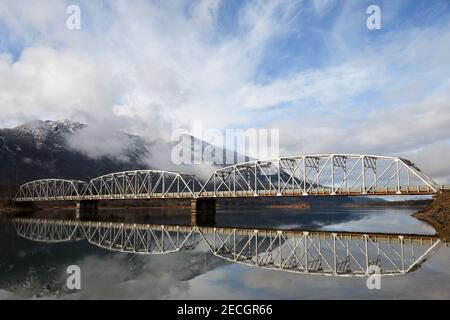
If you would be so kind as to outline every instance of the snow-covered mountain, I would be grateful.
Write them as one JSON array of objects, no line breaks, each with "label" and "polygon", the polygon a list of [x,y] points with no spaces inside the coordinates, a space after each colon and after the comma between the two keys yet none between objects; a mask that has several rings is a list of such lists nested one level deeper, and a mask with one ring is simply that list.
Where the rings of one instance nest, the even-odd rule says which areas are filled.
[{"label": "snow-covered mountain", "polygon": [[[179,142],[149,141],[142,137],[121,132],[110,132],[106,134],[99,132],[85,124],[68,120],[56,121],[48,121],[35,120],[23,124],[11,129],[0,129],[0,185],[17,185],[30,180],[53,177],[57,178],[78,179],[88,181],[95,177],[108,173],[126,170],[145,169],[162,169],[175,171],[190,172],[201,176],[204,167],[197,165],[189,167],[175,165],[171,159],[171,153],[174,146]],[[184,135],[180,139],[191,141],[193,145],[192,160],[198,163],[202,161],[202,152],[209,144],[193,137]]]},{"label": "snow-covered mountain", "polygon": [[126,157],[118,158],[104,156],[98,158],[92,157],[72,146],[70,141],[86,129],[86,125],[68,120],[58,121],[48,121],[34,120],[11,129],[0,129],[0,184],[18,184],[28,180],[49,177],[61,177],[88,180],[101,174],[118,171],[145,167],[139,159],[148,152],[147,144],[142,138],[124,133],[117,133],[118,138],[123,137],[123,141],[126,141],[125,152]]},{"label": "snow-covered mountain", "polygon": [[19,132],[23,132],[25,134],[31,134],[39,144],[40,143],[46,142],[48,138],[55,137],[65,138],[72,135],[76,134],[80,130],[86,127],[86,125],[68,120],[58,121],[54,121],[48,120],[44,121],[38,120],[31,121],[16,127],[15,130]]}]

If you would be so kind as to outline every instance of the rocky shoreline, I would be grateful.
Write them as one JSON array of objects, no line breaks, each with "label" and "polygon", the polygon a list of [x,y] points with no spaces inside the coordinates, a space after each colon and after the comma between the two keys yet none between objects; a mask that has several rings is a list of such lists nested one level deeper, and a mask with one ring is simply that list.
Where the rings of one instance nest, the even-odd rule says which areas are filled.
[{"label": "rocky shoreline", "polygon": [[438,233],[440,237],[447,241],[450,240],[450,191],[443,191],[434,197],[433,202],[427,207],[419,211],[412,216],[422,221],[426,222],[435,228]]}]

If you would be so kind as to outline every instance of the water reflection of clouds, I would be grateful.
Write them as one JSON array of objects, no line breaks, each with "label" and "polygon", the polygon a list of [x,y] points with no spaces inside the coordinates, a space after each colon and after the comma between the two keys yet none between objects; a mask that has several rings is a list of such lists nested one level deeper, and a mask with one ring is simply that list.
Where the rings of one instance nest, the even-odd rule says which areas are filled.
[{"label": "water reflection of clouds", "polygon": [[[129,269],[129,263],[124,259],[118,259],[113,257],[106,259],[93,256],[89,256],[80,261],[79,265],[82,271],[82,289],[79,293],[65,295],[65,298],[74,299],[159,299],[167,297],[170,293],[183,291],[187,289],[188,283],[181,281],[178,274],[166,267],[162,269],[154,268],[151,270],[145,267],[137,273]],[[150,259],[145,259],[146,265],[152,265]]]},{"label": "water reflection of clouds", "polygon": [[207,271],[225,263],[216,258],[206,257],[205,253],[196,251],[160,256],[142,256],[137,259],[141,265],[137,270],[131,269],[132,264],[129,260],[130,254],[115,254],[108,257],[89,256],[82,259],[78,263],[83,273],[82,278],[82,290],[78,293],[66,295],[64,298],[75,299],[163,299],[171,297],[186,296],[190,286],[190,280]]},{"label": "water reflection of clouds", "polygon": [[[228,264],[228,262],[212,256],[207,249],[200,246],[195,250],[157,256],[151,256],[109,252],[103,249],[94,247],[82,242],[73,242],[49,245],[16,238],[14,247],[21,253],[19,258],[12,250],[1,257],[0,266],[5,261],[13,265],[13,270],[5,273],[5,265],[1,268],[0,287],[0,299],[34,298],[95,299],[161,299],[173,296],[182,296],[189,286],[189,280],[219,266]],[[74,293],[65,289],[65,283],[67,278],[66,267],[72,264],[79,265],[81,269],[82,291]]]},{"label": "water reflection of clouds", "polygon": [[[159,285],[165,286],[165,295],[158,298],[188,299],[263,299],[267,298],[300,299],[333,299],[337,298],[358,299],[373,298],[377,299],[390,298],[433,298],[437,299],[450,298],[450,283],[441,281],[444,277],[448,279],[450,272],[450,250],[442,249],[430,260],[435,261],[423,269],[403,277],[386,277],[382,279],[382,290],[376,291],[366,289],[366,278],[337,278],[299,275],[259,269],[233,264],[214,269],[187,281],[183,286],[174,282],[160,282]],[[149,298],[148,292],[143,292],[142,298]],[[135,295],[136,292],[130,294]]]},{"label": "water reflection of clouds", "polygon": [[[197,289],[189,292],[188,298],[205,298],[201,292],[213,293],[211,297],[234,299],[235,297],[242,298],[248,297],[255,298],[292,299],[335,299],[339,298],[348,299],[418,299],[422,298],[431,299],[450,299],[450,282],[448,281],[450,273],[450,250],[443,248],[436,253],[430,260],[435,263],[427,264],[416,272],[400,277],[383,277],[381,281],[382,290],[367,290],[365,278],[339,278],[316,276],[299,275],[267,270],[257,269],[241,266],[235,266],[231,272],[228,267],[217,269],[190,281],[190,290]],[[214,288],[217,281],[223,284],[231,284],[220,288],[220,294],[214,294]]]},{"label": "water reflection of clouds", "polygon": [[[450,283],[447,281],[450,275],[450,249],[442,248],[420,269],[413,273],[400,277],[382,277],[382,290],[367,290],[365,278],[339,278],[293,274],[255,268],[234,264],[228,264],[216,257],[198,251],[154,257],[147,256],[135,258],[128,254],[113,254],[105,256],[93,255],[84,256],[73,262],[80,266],[82,271],[82,290],[76,293],[62,292],[59,298],[72,299],[269,299],[326,299],[343,298],[347,299],[370,298],[450,298]],[[0,299],[12,299],[18,297],[13,293],[0,289]],[[67,275],[59,268],[58,281],[63,284]]]},{"label": "water reflection of clouds", "polygon": [[13,293],[6,290],[0,289],[0,300],[17,299],[18,297]]},{"label": "water reflection of clouds", "polygon": [[399,211],[379,213],[371,213],[370,211],[358,220],[352,220],[333,224],[329,224],[320,229],[322,230],[345,231],[374,232],[399,233],[424,234],[432,235],[435,234],[435,230],[429,225],[410,216],[410,211],[405,211],[399,210]]},{"label": "water reflection of clouds", "polygon": [[216,220],[218,225],[229,226],[234,226],[239,225],[245,227],[277,228],[280,229],[350,231],[375,232],[412,233],[435,234],[434,229],[423,222],[422,222],[410,216],[417,210],[417,208],[401,207],[380,207],[352,208],[338,207],[330,209],[325,207],[318,206],[303,210],[291,209],[274,210],[276,209],[255,210],[251,210],[243,212],[225,212],[217,214]]}]

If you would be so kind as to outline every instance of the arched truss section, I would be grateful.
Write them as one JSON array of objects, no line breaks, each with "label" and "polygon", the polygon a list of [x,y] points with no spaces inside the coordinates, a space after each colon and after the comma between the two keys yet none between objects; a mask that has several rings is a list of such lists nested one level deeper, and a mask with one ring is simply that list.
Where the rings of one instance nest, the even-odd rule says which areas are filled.
[{"label": "arched truss section", "polygon": [[86,223],[82,225],[87,239],[90,243],[102,248],[109,250],[139,254],[165,254],[194,248],[198,243],[200,238],[191,227],[178,227],[155,225],[142,225],[118,223]]},{"label": "arched truss section", "polygon": [[381,195],[400,194],[432,194],[437,192],[440,188],[436,183],[409,160],[395,157],[353,154],[320,154],[289,157],[263,161],[257,160],[222,168],[214,172],[205,184],[200,193],[201,197],[250,196],[283,196],[306,195],[354,195],[377,194]]},{"label": "arched truss section", "polygon": [[21,237],[33,241],[49,243],[56,243],[83,240],[85,238],[83,229],[79,227],[78,222],[74,221],[54,220],[33,219],[17,218],[14,221],[14,226],[17,234]]},{"label": "arched truss section", "polygon": [[39,242],[54,243],[74,241],[85,239],[90,243],[104,249],[115,251],[151,255],[170,253],[194,248],[201,239],[200,235],[192,227],[186,226],[171,226],[139,224],[104,222],[94,222],[74,220],[48,219],[37,219],[17,218],[13,221],[17,234],[21,237],[30,240]]},{"label": "arched truss section", "polygon": [[77,180],[53,179],[44,179],[40,180],[37,180],[26,183],[20,186],[16,195],[15,201],[43,201],[66,200],[77,200],[85,191],[88,185],[86,182]]},{"label": "arched truss section", "polygon": [[134,171],[128,171],[108,174],[91,180],[84,195],[84,199],[135,199],[158,198],[193,198],[200,189],[202,185],[194,175],[166,171],[154,170],[138,170]]},{"label": "arched truss section", "polygon": [[213,253],[217,256],[233,262],[263,268],[303,274],[337,276],[367,276],[373,273],[381,275],[400,275],[416,270],[438,247],[442,242],[436,237],[351,233],[313,232],[262,230],[219,228],[199,228],[199,231]]}]

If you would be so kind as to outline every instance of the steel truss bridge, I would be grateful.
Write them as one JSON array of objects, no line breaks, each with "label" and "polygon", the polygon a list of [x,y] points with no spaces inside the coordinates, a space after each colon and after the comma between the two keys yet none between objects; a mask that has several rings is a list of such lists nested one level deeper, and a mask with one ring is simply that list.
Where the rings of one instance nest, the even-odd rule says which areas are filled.
[{"label": "steel truss bridge", "polygon": [[367,276],[375,272],[387,276],[401,275],[418,269],[421,265],[443,242],[434,236],[314,231],[292,231],[247,229],[243,228],[224,228],[189,226],[177,226],[70,220],[15,218],[13,222],[18,235],[28,240],[51,243],[86,240],[90,243],[104,249],[134,254],[155,255],[166,254],[195,248],[200,245],[204,245],[216,256],[232,262],[260,268],[272,269],[302,274],[321,275],[346,277],[353,276]]},{"label": "steel truss bridge", "polygon": [[114,173],[95,178],[88,182],[59,179],[47,179],[32,181],[20,186],[15,198],[16,202],[33,201],[94,200],[169,198],[216,198],[271,196],[369,195],[388,195],[405,194],[409,195],[434,194],[444,187],[438,185],[411,161],[396,157],[354,154],[320,154],[278,158],[274,160],[255,160],[218,169],[203,183],[193,175],[159,170],[139,170]]}]

